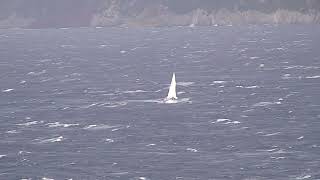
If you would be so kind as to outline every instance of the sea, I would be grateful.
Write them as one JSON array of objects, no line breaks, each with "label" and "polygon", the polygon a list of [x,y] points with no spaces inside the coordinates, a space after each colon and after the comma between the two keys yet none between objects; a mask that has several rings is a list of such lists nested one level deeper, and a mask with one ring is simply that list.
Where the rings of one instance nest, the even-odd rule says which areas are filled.
[{"label": "sea", "polygon": [[[172,27],[144,28],[134,27],[35,29],[18,29],[0,30],[0,180],[7,180],[272,180],[287,180],[320,179],[320,25],[269,25],[194,27]],[[163,100],[167,95],[173,72],[176,76],[178,101],[167,105]]]}]

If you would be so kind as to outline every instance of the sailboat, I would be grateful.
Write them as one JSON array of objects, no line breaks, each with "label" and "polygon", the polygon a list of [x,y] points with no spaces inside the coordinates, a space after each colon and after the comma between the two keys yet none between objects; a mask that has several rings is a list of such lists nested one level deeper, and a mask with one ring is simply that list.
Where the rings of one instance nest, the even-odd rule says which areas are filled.
[{"label": "sailboat", "polygon": [[173,73],[171,83],[170,85],[168,94],[166,98],[164,99],[165,103],[176,103],[178,98],[177,99],[176,90],[176,84],[175,73]]}]

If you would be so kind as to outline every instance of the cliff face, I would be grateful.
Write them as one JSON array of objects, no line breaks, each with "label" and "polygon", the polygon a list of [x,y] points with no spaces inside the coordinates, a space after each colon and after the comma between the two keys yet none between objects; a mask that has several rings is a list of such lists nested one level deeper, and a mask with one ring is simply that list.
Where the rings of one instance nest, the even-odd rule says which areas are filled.
[{"label": "cliff face", "polygon": [[182,25],[205,25],[228,24],[268,23],[320,23],[320,0],[222,0],[153,0],[152,2],[149,0],[53,0],[2,0],[0,3],[0,28],[10,28],[14,27],[29,28],[68,27],[93,26],[159,26]]}]

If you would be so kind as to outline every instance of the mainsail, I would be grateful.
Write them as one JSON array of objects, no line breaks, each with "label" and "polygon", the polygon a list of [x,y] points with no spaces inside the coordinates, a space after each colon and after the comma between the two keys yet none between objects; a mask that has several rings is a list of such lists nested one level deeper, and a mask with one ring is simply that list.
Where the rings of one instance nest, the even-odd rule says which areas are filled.
[{"label": "mainsail", "polygon": [[168,95],[166,99],[173,99],[171,100],[176,99],[174,100],[178,99],[176,95],[176,86],[175,73],[173,73],[173,74],[169,90]]}]

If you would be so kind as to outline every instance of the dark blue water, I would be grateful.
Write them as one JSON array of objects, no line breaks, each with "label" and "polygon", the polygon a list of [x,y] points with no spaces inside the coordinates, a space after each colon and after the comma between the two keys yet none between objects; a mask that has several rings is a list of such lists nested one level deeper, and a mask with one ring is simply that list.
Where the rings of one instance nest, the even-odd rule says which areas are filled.
[{"label": "dark blue water", "polygon": [[[171,179],[194,180],[217,179],[284,179],[320,179],[320,30],[319,26],[271,26],[230,27],[201,27],[189,28],[183,27],[138,29],[114,28],[88,29],[0,30],[0,179],[101,179],[162,180]],[[167,94],[172,72],[176,73],[178,97],[180,100],[175,104],[165,104],[161,101]]]}]

